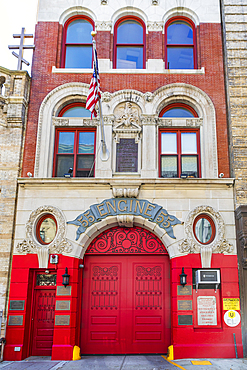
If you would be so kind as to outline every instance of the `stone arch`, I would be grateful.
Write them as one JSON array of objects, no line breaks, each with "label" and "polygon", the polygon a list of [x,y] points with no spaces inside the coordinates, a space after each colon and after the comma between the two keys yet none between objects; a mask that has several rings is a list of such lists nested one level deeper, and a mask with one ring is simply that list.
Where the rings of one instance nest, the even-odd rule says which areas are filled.
[{"label": "stone arch", "polygon": [[139,18],[145,23],[146,27],[146,33],[148,33],[148,29],[147,24],[148,18],[145,12],[139,8],[131,7],[131,11],[130,12],[130,7],[123,7],[114,12],[111,17],[112,25],[112,34],[114,31],[114,26],[117,20],[123,17],[130,16],[135,16]]},{"label": "stone arch", "polygon": [[79,15],[84,16],[86,16],[92,19],[95,24],[96,18],[97,20],[95,13],[90,10],[90,9],[80,6],[75,6],[67,9],[60,15],[59,19],[59,23],[63,25],[64,25],[67,20],[73,16]]},{"label": "stone arch", "polygon": [[39,112],[38,126],[37,139],[36,151],[35,172],[35,177],[43,177],[45,178],[51,176],[52,172],[52,161],[54,146],[55,129],[52,123],[52,119],[67,100],[68,103],[72,99],[81,99],[85,101],[88,94],[89,84],[73,82],[59,86],[54,89],[46,96],[41,104]]},{"label": "stone arch", "polygon": [[216,124],[216,114],[214,104],[208,95],[202,90],[195,86],[183,83],[174,83],[161,87],[154,92],[154,97],[152,103],[152,114],[157,115],[168,104],[176,102],[183,102],[192,106],[197,111],[199,118],[202,118],[202,124],[200,128],[201,146],[201,155],[202,177],[211,178],[219,177],[218,176],[217,147]]},{"label": "stone arch", "polygon": [[179,17],[186,17],[192,20],[196,27],[197,26],[198,26],[200,22],[198,15],[191,9],[184,7],[176,7],[167,11],[164,15],[162,21],[163,19],[164,24],[171,18],[176,16]]},{"label": "stone arch", "polygon": [[[180,229],[178,233],[179,237],[175,240],[169,237],[164,229],[162,229],[155,223],[147,220],[140,216],[133,216],[133,226],[138,226],[149,231],[155,235],[163,244],[168,252],[169,258],[177,257],[182,254],[178,248],[179,244],[183,241],[184,233],[184,225],[176,225],[177,231],[179,227]],[[118,216],[110,216],[104,220],[89,227],[81,236],[79,240],[79,244],[81,248],[79,258],[83,258],[89,246],[94,239],[103,232],[114,227],[119,226],[119,221]]]}]

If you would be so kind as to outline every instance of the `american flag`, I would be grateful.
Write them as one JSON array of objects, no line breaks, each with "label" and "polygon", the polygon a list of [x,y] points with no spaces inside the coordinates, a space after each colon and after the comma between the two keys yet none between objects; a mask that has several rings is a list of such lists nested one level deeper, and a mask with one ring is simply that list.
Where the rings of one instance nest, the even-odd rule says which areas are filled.
[{"label": "american flag", "polygon": [[95,50],[95,58],[93,75],[90,83],[89,92],[86,103],[86,109],[87,109],[91,111],[91,119],[92,117],[92,116],[97,117],[97,113],[95,108],[97,103],[101,98],[100,87],[100,81],[98,69],[97,55]]}]

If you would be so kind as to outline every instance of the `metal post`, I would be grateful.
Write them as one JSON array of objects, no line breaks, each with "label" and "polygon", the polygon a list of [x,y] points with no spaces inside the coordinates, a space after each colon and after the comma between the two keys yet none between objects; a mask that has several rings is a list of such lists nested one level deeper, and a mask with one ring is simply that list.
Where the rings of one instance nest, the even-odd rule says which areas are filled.
[{"label": "metal post", "polygon": [[238,359],[238,355],[237,350],[236,340],[235,333],[233,333],[234,343],[235,347],[235,351],[236,359]]},{"label": "metal post", "polygon": [[[100,118],[101,136],[101,141],[102,145],[101,152],[101,160],[103,161],[107,161],[109,158],[109,152],[106,145],[105,139],[104,126],[102,108],[102,103],[100,98],[99,100],[99,112]],[[93,46],[94,64],[94,69],[96,77],[97,83],[98,86],[98,78],[96,62],[96,42],[94,39],[95,34],[96,36],[96,32],[92,30],[91,34],[93,38]]]}]

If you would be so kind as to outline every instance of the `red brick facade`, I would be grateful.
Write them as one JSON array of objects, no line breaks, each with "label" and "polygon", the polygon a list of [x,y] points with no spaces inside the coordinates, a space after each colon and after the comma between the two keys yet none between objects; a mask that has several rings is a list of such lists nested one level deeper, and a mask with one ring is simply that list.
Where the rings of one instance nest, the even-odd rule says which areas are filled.
[{"label": "red brick facade", "polygon": [[[229,177],[229,164],[225,97],[222,48],[221,29],[220,24],[212,24],[208,23],[199,25],[197,31],[197,48],[198,68],[205,67],[205,74],[170,74],[166,73],[156,74],[119,74],[101,73],[101,85],[102,91],[114,92],[123,89],[129,89],[138,90],[144,93],[150,91],[152,92],[163,86],[174,83],[183,83],[190,84],[199,88],[205,92],[211,99],[215,107],[216,113],[217,144],[218,156],[218,171],[224,173],[225,177]],[[34,169],[37,131],[39,109],[43,100],[48,93],[59,85],[70,82],[82,82],[90,84],[91,74],[52,74],[52,66],[59,67],[61,58],[62,26],[55,22],[39,22],[36,28],[36,32],[35,43],[36,47],[33,60],[32,75],[32,84],[27,127],[22,176],[27,176],[27,172],[33,173]],[[161,59],[164,54],[164,35],[160,32],[148,32],[146,43],[147,48],[146,53],[147,58],[152,59]],[[97,47],[100,58],[112,59],[113,42],[113,38],[109,31],[99,31],[97,35]]]}]

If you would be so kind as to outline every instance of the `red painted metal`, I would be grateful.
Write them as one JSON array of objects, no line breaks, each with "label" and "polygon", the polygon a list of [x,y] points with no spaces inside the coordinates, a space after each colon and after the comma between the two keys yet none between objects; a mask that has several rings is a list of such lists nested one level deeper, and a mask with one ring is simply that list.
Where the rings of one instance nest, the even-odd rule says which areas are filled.
[{"label": "red painted metal", "polygon": [[194,117],[198,117],[198,115],[194,108],[188,105],[181,102],[176,103],[178,102],[167,105],[163,108],[159,114],[159,117],[163,117],[164,113],[173,108],[184,108],[191,112],[194,116]]},{"label": "red painted metal", "polygon": [[81,338],[81,351],[85,354],[105,354],[166,353],[170,340],[170,296],[169,259],[167,255],[160,256],[114,256],[110,255],[104,256],[92,255],[85,257],[85,267],[83,281],[82,333]]},{"label": "red painted metal", "polygon": [[87,250],[87,254],[114,254],[118,253],[123,254],[164,254],[168,254],[164,246],[156,236],[148,231],[139,227],[129,228],[125,228],[115,227],[103,233],[98,237],[94,241]]},{"label": "red painted metal", "polygon": [[32,356],[51,356],[52,351],[54,324],[55,300],[55,289],[39,289],[35,291],[35,298],[33,324],[33,333]]}]

